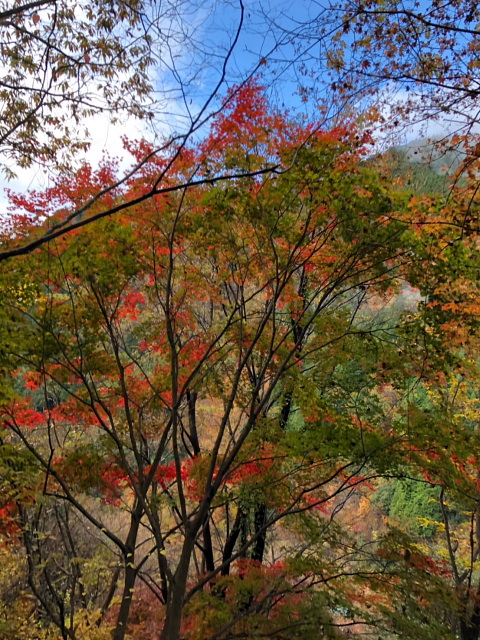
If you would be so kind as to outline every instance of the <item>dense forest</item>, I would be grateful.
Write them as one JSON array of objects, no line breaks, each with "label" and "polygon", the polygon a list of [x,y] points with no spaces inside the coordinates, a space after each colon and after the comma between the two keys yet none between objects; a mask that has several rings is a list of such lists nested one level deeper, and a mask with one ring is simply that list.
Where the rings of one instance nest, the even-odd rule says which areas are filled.
[{"label": "dense forest", "polygon": [[[421,6],[374,0],[325,6],[307,2],[294,22],[284,22],[286,9],[269,18],[258,6],[228,5],[234,25],[229,33],[209,4],[97,1],[90,8],[58,0],[0,3],[1,87],[0,159],[6,180],[33,166],[49,172],[46,187],[7,190],[9,205],[0,228],[0,640],[302,640],[319,639],[478,640],[480,636],[480,416],[478,342],[480,325],[478,220],[480,155],[476,134],[480,9],[465,0]],[[124,157],[90,158],[86,119],[103,115],[148,122],[156,131],[155,137],[123,135]],[[406,124],[445,117],[464,117],[449,135],[384,146]],[[250,18],[272,42],[271,51],[254,54]],[[214,24],[229,36],[229,46],[199,37]],[[248,34],[249,62],[241,68],[236,47]],[[277,99],[284,82],[305,108]],[[393,86],[408,96],[383,110]]]}]

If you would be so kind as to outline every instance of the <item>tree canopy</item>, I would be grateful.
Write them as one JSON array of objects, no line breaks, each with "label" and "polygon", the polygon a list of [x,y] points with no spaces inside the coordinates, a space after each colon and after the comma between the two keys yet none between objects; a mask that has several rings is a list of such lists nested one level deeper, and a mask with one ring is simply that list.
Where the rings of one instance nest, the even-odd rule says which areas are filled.
[{"label": "tree canopy", "polygon": [[478,122],[477,104],[479,93],[478,60],[480,15],[478,4],[470,1],[452,2],[424,2],[388,0],[334,2],[327,7],[312,2],[312,11],[305,20],[295,19],[284,27],[297,43],[298,54],[303,60],[304,89],[316,89],[317,82],[329,84],[334,93],[347,99],[369,98],[369,103],[380,107],[380,116],[398,126],[405,123],[439,118],[449,123],[450,132],[473,133]]},{"label": "tree canopy", "polygon": [[[259,85],[245,85],[213,123],[206,140],[179,153],[170,168],[169,191],[138,202],[169,158],[157,154],[116,191],[97,200],[98,209],[122,201],[122,211],[60,238],[17,260],[1,281],[2,309],[4,540],[27,562],[26,579],[41,613],[63,638],[87,638],[86,627],[111,629],[114,640],[161,632],[162,638],[283,637],[286,628],[301,639],[321,627],[327,636],[351,624],[391,628],[409,638],[428,633],[413,589],[408,624],[396,618],[396,598],[405,597],[384,585],[385,571],[406,587],[427,562],[432,574],[429,635],[439,634],[434,612],[446,570],[418,550],[418,560],[399,568],[395,550],[349,534],[340,507],[382,476],[404,474],[407,451],[409,475],[434,483],[433,477],[459,477],[448,446],[461,461],[463,443],[447,444],[442,431],[452,429],[448,415],[437,426],[416,403],[417,387],[443,387],[438,372],[465,370],[460,350],[473,335],[449,337],[449,322],[474,327],[478,311],[451,302],[452,283],[445,288],[445,272],[474,295],[476,283],[466,269],[476,258],[476,243],[455,234],[459,210],[427,196],[416,201],[395,190],[365,162],[369,139],[350,126],[326,131],[287,118],[269,106]],[[115,167],[107,162],[96,175],[86,165],[74,179],[61,180],[45,193],[14,201],[26,213],[11,223],[31,234],[32,214],[52,212],[38,227],[59,225],[108,178],[114,180]],[[384,318],[378,311],[408,281],[431,300],[411,312]],[[224,168],[249,178],[216,182],[213,178]],[[421,222],[425,206],[429,209],[428,233]],[[132,154],[144,154],[144,147],[131,143]],[[452,272],[462,254],[465,270]],[[142,607],[151,607],[156,616],[144,616]],[[193,171],[197,180],[184,187]]]},{"label": "tree canopy", "polygon": [[[304,101],[320,95],[304,86],[313,58],[304,58],[310,42],[333,42],[327,58],[333,94],[322,94],[314,119],[272,100],[274,56],[254,61],[233,85],[228,75],[249,9],[239,5],[227,48],[219,54],[203,99],[189,110],[190,78],[207,78],[175,51],[186,26],[187,4],[101,3],[87,7],[48,0],[2,8],[4,104],[12,120],[5,120],[4,152],[21,163],[50,161],[57,169],[47,188],[9,194],[11,213],[0,228],[0,557],[0,636],[20,640],[196,640],[350,638],[479,640],[480,634],[480,573],[478,346],[479,331],[478,154],[469,138],[456,173],[439,181],[428,167],[411,166],[400,150],[378,155],[375,134],[380,112],[357,115],[352,106],[352,90],[364,100],[373,87],[385,90],[384,80],[425,92],[425,114],[434,115],[437,94],[427,88],[441,81],[446,113],[461,109],[472,124],[464,103],[475,88],[474,10],[461,3],[421,8],[377,3],[331,7],[281,36],[279,23],[270,51],[296,53],[289,66],[300,73],[298,91]],[[158,89],[151,77],[152,64],[165,64],[181,95],[186,125],[155,140],[124,138],[132,168],[125,171],[107,154],[101,163],[71,164],[76,144],[67,131],[69,120],[107,109],[115,119],[124,109],[152,122],[148,104]],[[467,37],[464,81],[451,87],[465,45],[458,34]],[[324,101],[332,97],[350,104],[327,119]],[[196,63],[211,50],[206,42]],[[426,60],[439,65],[426,74]],[[430,36],[417,30],[430,23]]]}]

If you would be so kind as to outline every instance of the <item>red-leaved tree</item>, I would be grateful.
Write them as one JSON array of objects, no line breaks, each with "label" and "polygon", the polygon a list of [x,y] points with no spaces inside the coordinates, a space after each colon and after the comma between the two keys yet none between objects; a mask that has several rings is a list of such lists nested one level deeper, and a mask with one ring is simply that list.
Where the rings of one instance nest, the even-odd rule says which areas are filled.
[{"label": "red-leaved tree", "polygon": [[[0,283],[2,366],[9,374],[2,388],[3,461],[1,518],[4,539],[25,550],[28,587],[37,604],[39,618],[53,624],[64,639],[89,638],[111,628],[114,640],[160,636],[163,640],[247,637],[308,638],[322,628],[325,637],[358,622],[375,624],[395,610],[394,597],[387,595],[382,559],[354,535],[341,534],[336,517],[346,501],[379,474],[397,469],[406,435],[388,427],[381,390],[388,383],[401,390],[426,362],[427,343],[416,343],[398,315],[393,322],[378,322],[379,302],[400,289],[423,248],[408,217],[399,214],[404,198],[390,193],[365,160],[366,137],[349,126],[326,131],[294,121],[270,108],[259,86],[253,82],[235,93],[202,144],[179,152],[174,160],[157,154],[116,191],[103,194],[89,210],[118,207],[119,213],[56,239],[14,262]],[[44,228],[60,225],[116,173],[109,161],[97,174],[85,166],[73,180],[60,180],[50,190],[14,200],[26,214],[12,219],[11,237],[30,232],[32,215],[45,214]],[[152,196],[159,171],[168,164],[168,189]],[[148,153],[144,142],[130,142],[128,150],[141,159]],[[219,181],[225,170],[243,178]]]}]

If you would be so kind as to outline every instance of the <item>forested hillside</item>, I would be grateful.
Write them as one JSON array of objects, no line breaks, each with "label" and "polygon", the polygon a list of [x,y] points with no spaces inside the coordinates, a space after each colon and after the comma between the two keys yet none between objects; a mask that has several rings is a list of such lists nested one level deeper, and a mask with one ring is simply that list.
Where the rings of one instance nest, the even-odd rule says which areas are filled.
[{"label": "forested hillside", "polygon": [[[296,85],[305,110],[275,101],[282,38],[235,83],[227,76],[249,17],[242,4],[229,49],[215,48],[218,78],[200,107],[189,98],[194,79],[205,90],[209,40],[194,75],[179,53],[157,62],[156,43],[174,44],[200,16],[174,3],[156,15],[157,4],[100,4],[85,12],[49,0],[0,7],[4,62],[12,68],[0,98],[5,108],[21,86],[24,101],[3,133],[4,154],[22,165],[49,165],[47,186],[8,191],[9,209],[0,230],[0,640],[302,640],[321,639],[478,640],[480,636],[480,465],[478,337],[480,328],[478,211],[480,158],[471,125],[460,141],[462,155],[445,170],[435,154],[424,162],[415,161],[416,142],[375,156],[376,140],[386,122],[377,109],[364,109],[372,87],[360,94],[336,86],[321,99],[301,84],[312,57],[301,58],[302,32],[296,32],[288,69],[301,60]],[[91,110],[119,117],[124,108],[153,124],[156,91],[149,68],[159,63],[165,95],[179,82],[175,118],[163,104],[162,118],[178,119],[178,130],[158,140],[124,135],[124,158],[75,161],[77,151],[62,127],[54,140],[47,134],[64,99],[79,123],[90,109],[89,78],[113,83]],[[442,56],[446,29],[452,29],[448,7],[432,4],[429,14],[375,1],[343,10],[331,51],[353,30],[360,38],[376,19],[376,36],[398,60],[393,70],[407,74],[406,45],[393,52],[380,37],[390,17],[430,23]],[[478,8],[458,3],[450,7],[476,47]],[[417,84],[445,81],[456,59],[445,56],[444,67],[415,69]],[[330,73],[351,79],[348,56],[329,65]],[[371,41],[346,40],[353,52],[368,54]],[[139,100],[118,102],[122,82]],[[25,143],[33,131],[42,139],[42,149]],[[45,73],[43,84],[29,78],[39,64]],[[327,117],[327,101],[333,101],[336,113]],[[56,125],[69,128],[66,111]],[[80,36],[88,27],[92,45]]]}]

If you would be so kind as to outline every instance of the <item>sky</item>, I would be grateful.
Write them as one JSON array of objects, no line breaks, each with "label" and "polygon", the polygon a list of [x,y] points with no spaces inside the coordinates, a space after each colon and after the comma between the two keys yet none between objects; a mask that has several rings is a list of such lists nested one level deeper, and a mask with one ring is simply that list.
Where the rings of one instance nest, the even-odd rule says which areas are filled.
[{"label": "sky", "polygon": [[[86,161],[95,167],[101,160],[105,151],[111,156],[120,158],[120,169],[126,169],[132,160],[125,154],[121,140],[122,136],[160,141],[173,132],[184,130],[193,116],[201,112],[219,79],[226,52],[232,44],[239,24],[241,14],[239,0],[198,0],[195,4],[182,0],[178,3],[183,8],[185,24],[185,42],[175,36],[169,39],[169,50],[163,59],[165,51],[158,51],[159,65],[151,70],[151,79],[155,89],[153,96],[161,106],[154,122],[142,122],[132,117],[123,117],[120,123],[112,124],[106,114],[98,114],[82,121],[81,127],[89,131],[90,145],[88,151],[77,156],[78,163]],[[291,9],[292,2],[274,3],[275,11],[266,0],[261,5],[255,0],[246,0],[243,24],[238,41],[226,68],[226,82],[219,94],[220,99],[225,93],[226,87],[242,80],[256,67],[263,56],[268,54],[275,45],[265,18],[260,14],[264,11],[272,17]],[[7,188],[22,193],[32,189],[41,189],[49,186],[53,179],[52,172],[38,166],[26,169],[10,164],[11,169],[17,174],[17,178],[9,181],[0,175],[0,214],[4,215],[8,208]],[[179,32],[178,23],[161,27],[170,33]],[[294,102],[294,89],[292,86],[288,92],[290,107]],[[204,115],[219,105],[218,100],[210,103]],[[183,84],[180,91],[178,80],[180,76]],[[269,70],[262,66],[267,78]]]},{"label": "sky", "polygon": [[[158,52],[159,67],[152,69],[152,81],[156,90],[154,96],[163,103],[157,119],[151,122],[142,122],[131,117],[124,117],[122,123],[112,124],[106,115],[99,114],[81,122],[89,132],[91,142],[89,150],[78,157],[78,162],[86,161],[96,167],[107,150],[110,156],[120,158],[120,169],[126,169],[131,161],[124,152],[121,137],[156,139],[157,142],[174,131],[182,130],[198,114],[204,116],[219,106],[219,100],[207,101],[218,81],[225,59],[225,54],[234,40],[241,14],[239,0],[175,0],[182,9],[186,37],[170,40],[171,48],[166,56],[164,50]],[[292,64],[298,51],[286,35],[279,37],[278,25],[293,29],[307,21],[320,10],[321,4],[308,0],[244,0],[244,22],[233,53],[226,66],[225,83],[221,89],[218,98],[223,96],[227,87],[242,80],[257,67],[272,99],[280,108],[299,113],[311,106],[303,102],[298,90],[299,66]],[[41,189],[51,184],[53,174],[38,167],[23,169],[12,167],[19,177],[8,183],[0,177],[0,215],[8,209],[5,187],[23,193],[31,189]],[[438,122],[414,126],[403,132],[403,140],[408,141],[424,135],[437,137],[452,129],[453,125],[445,120]],[[315,74],[315,66],[305,70],[312,73],[311,83],[319,81]],[[161,26],[166,34],[170,27],[166,24]],[[399,100],[404,97],[401,91],[396,94]],[[178,77],[184,82],[180,91]],[[308,76],[303,75],[302,80],[308,83]],[[312,54],[322,55],[321,49]]]},{"label": "sky", "polygon": [[[80,164],[83,160],[90,163],[97,167],[106,151],[112,156],[124,159],[121,168],[126,169],[131,160],[126,156],[121,138],[125,135],[131,138],[137,138],[142,137],[147,133],[142,122],[132,117],[124,119],[124,123],[112,124],[107,115],[98,114],[84,121],[84,126],[88,129],[91,141],[90,147],[88,151],[79,155],[77,160]],[[19,193],[25,193],[30,190],[41,190],[52,185],[53,177],[53,172],[40,166],[35,166],[28,168],[13,167],[18,177],[8,182],[4,177],[0,177],[0,215],[5,214],[9,208],[8,199],[6,193],[6,189]]]}]

